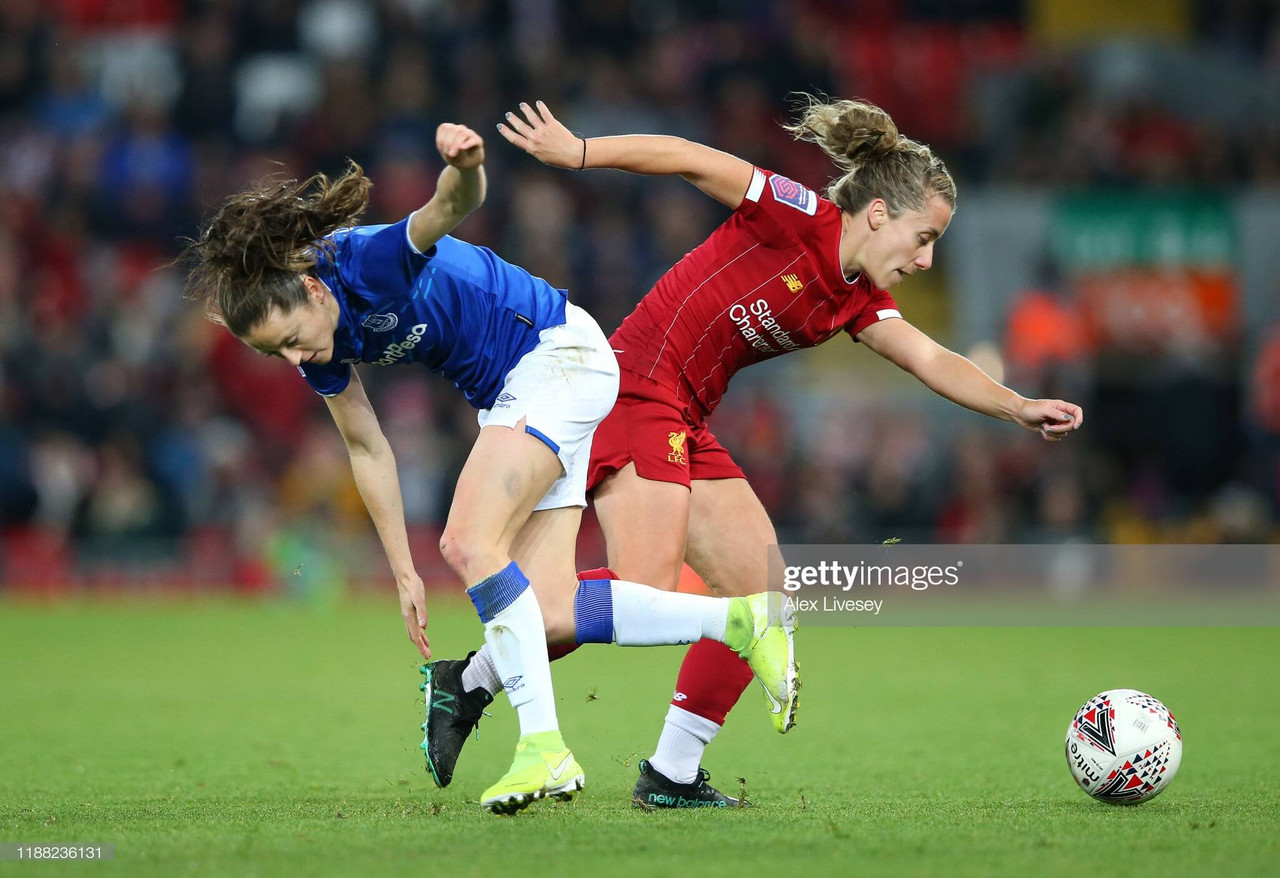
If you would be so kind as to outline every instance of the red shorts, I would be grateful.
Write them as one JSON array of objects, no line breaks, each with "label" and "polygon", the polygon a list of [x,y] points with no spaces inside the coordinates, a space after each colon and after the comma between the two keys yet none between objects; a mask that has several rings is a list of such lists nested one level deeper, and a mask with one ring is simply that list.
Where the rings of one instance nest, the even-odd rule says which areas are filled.
[{"label": "red shorts", "polygon": [[596,430],[593,440],[587,486],[588,493],[610,475],[633,462],[640,477],[650,480],[690,485],[692,480],[709,479],[745,478],[744,473],[701,420],[694,419],[687,405],[677,401],[676,394],[654,381],[622,368],[619,396],[612,410]]}]

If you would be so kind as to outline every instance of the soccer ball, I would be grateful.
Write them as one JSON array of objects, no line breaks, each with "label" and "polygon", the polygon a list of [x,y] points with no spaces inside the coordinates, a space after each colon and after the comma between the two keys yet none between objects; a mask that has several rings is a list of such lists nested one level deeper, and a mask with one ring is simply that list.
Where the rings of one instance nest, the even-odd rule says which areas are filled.
[{"label": "soccer ball", "polygon": [[1135,804],[1149,800],[1165,790],[1177,772],[1182,758],[1182,741],[1179,726],[1173,715],[1163,703],[1148,694],[1133,689],[1116,689],[1103,692],[1088,700],[1075,715],[1067,729],[1066,758],[1073,777],[1083,790],[1095,799],[1114,804]]}]

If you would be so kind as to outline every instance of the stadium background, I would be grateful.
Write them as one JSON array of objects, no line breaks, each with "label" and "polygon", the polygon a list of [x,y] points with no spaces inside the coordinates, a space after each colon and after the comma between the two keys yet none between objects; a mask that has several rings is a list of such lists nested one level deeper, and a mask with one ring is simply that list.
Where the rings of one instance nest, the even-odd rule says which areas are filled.
[{"label": "stadium background", "polygon": [[[845,339],[744,372],[711,426],[746,469],[786,542],[953,541],[1274,542],[1280,496],[1280,3],[1239,0],[745,2],[482,0],[274,0],[180,3],[173,0],[5,0],[0,12],[0,581],[10,591],[221,589],[337,594],[347,587],[386,589],[385,567],[327,410],[286,365],[256,356],[180,299],[181,273],[166,264],[211,204],[281,164],[291,174],[338,170],[349,155],[376,181],[369,222],[395,221],[428,198],[441,165],[432,141],[439,121],[466,122],[486,136],[490,200],[457,231],[564,288],[611,332],[660,273],[722,221],[725,211],[680,181],[548,170],[504,143],[492,125],[520,100],[543,99],[579,133],[673,133],[708,143],[820,188],[833,171],[816,147],[791,143],[779,127],[791,89],[869,98],[889,110],[905,134],[932,144],[958,177],[960,209],[931,270],[896,290],[904,315],[1028,395],[1061,395],[1086,407],[1087,427],[1061,446],[955,408]],[[433,546],[475,428],[474,414],[450,386],[418,369],[363,372],[397,457],[420,572],[429,583],[451,582]],[[599,533],[588,526],[580,552],[585,565],[601,560]]]}]

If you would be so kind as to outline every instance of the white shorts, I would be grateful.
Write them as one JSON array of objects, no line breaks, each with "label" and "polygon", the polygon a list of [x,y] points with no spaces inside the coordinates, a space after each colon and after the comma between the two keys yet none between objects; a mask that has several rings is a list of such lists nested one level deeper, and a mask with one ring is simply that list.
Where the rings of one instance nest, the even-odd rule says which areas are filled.
[{"label": "white shorts", "polygon": [[586,486],[593,433],[614,406],[619,388],[619,367],[609,341],[593,318],[584,309],[566,302],[566,323],[541,331],[539,344],[520,359],[508,375],[493,407],[478,412],[479,427],[495,425],[514,427],[524,418],[527,432],[546,443],[558,456],[564,469],[534,510],[553,509],[571,506],[586,507]]}]

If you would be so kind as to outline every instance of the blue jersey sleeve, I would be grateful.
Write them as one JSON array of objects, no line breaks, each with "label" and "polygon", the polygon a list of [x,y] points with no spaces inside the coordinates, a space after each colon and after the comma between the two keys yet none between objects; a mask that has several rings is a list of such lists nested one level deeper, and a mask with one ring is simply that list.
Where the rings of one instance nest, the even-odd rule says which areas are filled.
[{"label": "blue jersey sleeve", "polygon": [[340,362],[333,362],[320,365],[310,364],[297,366],[299,371],[309,386],[318,393],[327,397],[335,396],[343,392],[350,383],[351,364]]},{"label": "blue jersey sleeve", "polygon": [[351,229],[339,247],[337,266],[340,279],[350,289],[358,292],[373,291],[384,297],[391,291],[401,291],[406,298],[411,295],[417,279],[428,261],[428,257],[414,249],[408,238],[408,218],[396,223],[384,226],[362,226]]}]

